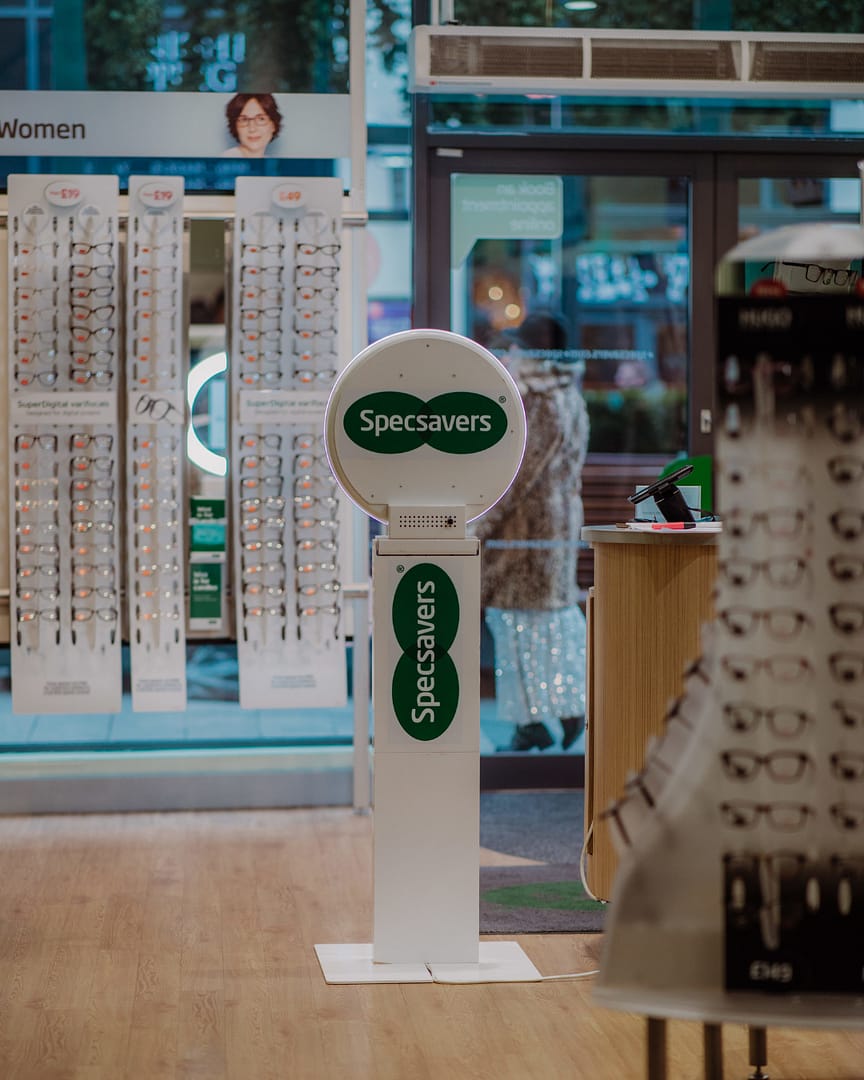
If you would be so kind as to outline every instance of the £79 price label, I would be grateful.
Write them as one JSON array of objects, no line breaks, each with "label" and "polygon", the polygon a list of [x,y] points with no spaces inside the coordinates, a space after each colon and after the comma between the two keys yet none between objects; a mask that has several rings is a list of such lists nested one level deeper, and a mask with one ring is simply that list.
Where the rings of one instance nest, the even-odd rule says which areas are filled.
[{"label": "\u00a379 price label", "polygon": [[45,190],[45,197],[50,204],[59,207],[67,207],[76,205],[82,199],[82,192],[80,187],[75,185],[62,183],[57,183],[48,186]]},{"label": "\u00a379 price label", "polygon": [[174,202],[177,197],[177,192],[168,187],[163,183],[150,183],[142,186],[138,192],[138,197],[145,206],[152,207],[160,207],[164,208],[169,206]]}]

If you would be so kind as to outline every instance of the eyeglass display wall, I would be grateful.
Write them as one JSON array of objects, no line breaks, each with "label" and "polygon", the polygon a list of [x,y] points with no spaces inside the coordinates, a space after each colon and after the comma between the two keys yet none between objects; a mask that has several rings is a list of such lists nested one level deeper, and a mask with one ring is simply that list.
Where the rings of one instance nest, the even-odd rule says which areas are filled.
[{"label": "eyeglass display wall", "polygon": [[333,179],[275,181],[248,177],[237,182],[232,277],[231,452],[236,594],[235,599],[241,706],[255,708],[344,704],[347,699],[340,573],[343,507],[323,449],[323,411],[340,366],[341,264],[341,182]]},{"label": "eyeglass display wall", "polygon": [[856,288],[864,245],[860,231],[812,228],[802,235],[787,229],[793,257],[770,236],[742,245],[725,269],[719,306],[718,391],[723,421],[718,443],[718,492],[723,520],[716,599],[717,620],[705,630],[703,656],[688,672],[684,696],[671,707],[665,737],[649,750],[645,767],[608,812],[622,851],[598,999],[613,1006],[663,1015],[737,1021],[861,1026],[864,973],[864,558],[864,295]]},{"label": "eyeglass display wall", "polygon": [[13,706],[17,712],[44,713],[117,710],[121,699],[119,600],[120,571],[118,497],[120,441],[118,423],[120,269],[117,220],[118,186],[115,177],[54,177],[37,175],[9,177],[9,305],[8,354],[10,485],[10,595]]},{"label": "eyeglass display wall", "polygon": [[[10,534],[13,709],[19,713],[115,712],[121,707],[121,641],[129,640],[134,711],[182,710],[186,705],[187,565],[186,421],[187,329],[184,316],[185,232],[182,181],[175,178],[131,177],[126,223],[120,220],[118,185],[114,177],[14,176],[9,183]],[[234,571],[228,586],[235,609],[241,707],[254,709],[341,706],[347,702],[342,576],[347,517],[323,449],[322,427],[327,398],[340,366],[342,184],[339,180],[246,180],[238,182],[228,297],[229,357],[229,549]]]}]

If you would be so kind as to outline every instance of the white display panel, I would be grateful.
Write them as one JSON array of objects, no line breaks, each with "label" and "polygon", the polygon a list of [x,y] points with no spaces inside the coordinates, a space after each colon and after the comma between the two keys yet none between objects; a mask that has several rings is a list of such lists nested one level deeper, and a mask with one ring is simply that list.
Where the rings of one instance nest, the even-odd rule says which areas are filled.
[{"label": "white display panel", "polygon": [[477,963],[479,938],[479,541],[462,541],[463,553],[446,553],[447,541],[397,541],[377,539],[373,556],[373,593],[375,720],[374,960],[380,963]]},{"label": "white display panel", "polygon": [[134,177],[130,177],[126,257],[126,410],[127,586],[132,705],[134,711],[182,711],[186,705],[186,668],[185,531],[184,508],[186,331],[184,305],[183,178]]},{"label": "white display panel", "polygon": [[334,179],[238,179],[232,269],[231,354],[231,445],[235,596],[241,707],[248,708],[338,707],[347,701],[343,606],[341,600],[344,523],[343,502],[329,468],[323,444],[323,416],[329,391],[342,365],[341,181]]},{"label": "white display panel", "polygon": [[375,759],[374,955],[375,963],[475,964],[479,961],[479,814],[479,755],[468,753],[432,753],[411,754],[389,753]]},{"label": "white display panel", "polygon": [[428,751],[479,754],[479,731],[480,553],[478,540],[451,541],[452,550],[437,551],[427,542],[376,539],[373,562],[373,624],[375,628],[374,673],[375,685],[383,691],[375,699],[375,757],[387,751],[409,755]]},{"label": "white display panel", "polygon": [[121,701],[119,460],[121,452],[118,423],[120,272],[117,210],[118,186],[116,177],[19,175],[9,177],[9,389],[11,645],[13,710],[19,713],[116,712]]}]

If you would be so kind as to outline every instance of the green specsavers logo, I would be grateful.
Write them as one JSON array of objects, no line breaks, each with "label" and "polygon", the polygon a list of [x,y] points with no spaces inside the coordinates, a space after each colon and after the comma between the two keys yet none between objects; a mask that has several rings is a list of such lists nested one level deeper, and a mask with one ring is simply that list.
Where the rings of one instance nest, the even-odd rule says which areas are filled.
[{"label": "green specsavers logo", "polygon": [[445,571],[436,565],[424,563],[407,570],[394,593],[392,612],[394,634],[403,652],[396,665],[392,683],[392,701],[399,724],[413,739],[431,741],[443,734],[451,724],[459,702],[459,683],[457,670],[449,653],[459,626],[459,601],[455,586]]},{"label": "green specsavers logo", "polygon": [[352,404],[346,411],[343,422],[345,432],[354,443],[364,449],[383,454],[400,454],[416,449],[425,443],[442,452],[453,454],[474,454],[491,448],[505,435],[508,425],[507,416],[499,402],[481,394],[469,392],[452,392],[439,395],[426,402],[411,394],[395,391],[383,391],[365,396]]}]

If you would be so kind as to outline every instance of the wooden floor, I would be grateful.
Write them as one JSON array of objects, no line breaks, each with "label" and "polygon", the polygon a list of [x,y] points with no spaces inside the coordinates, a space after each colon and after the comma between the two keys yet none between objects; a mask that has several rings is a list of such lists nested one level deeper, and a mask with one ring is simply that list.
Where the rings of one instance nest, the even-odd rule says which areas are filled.
[{"label": "wooden floor", "polygon": [[[433,985],[327,987],[312,949],[315,943],[369,941],[371,926],[371,825],[369,819],[335,810],[16,818],[0,819],[0,1079],[14,1080],[160,1080],[164,1078],[260,1080],[640,1080],[644,1075],[643,1020],[593,1007],[590,981],[460,987]],[[773,1030],[768,1034],[771,1080],[860,1080],[864,1075],[864,1035]],[[601,942],[597,936],[537,935],[518,939],[545,976],[596,968]],[[701,1077],[701,1027],[676,1021],[670,1025],[670,1080]],[[724,1028],[725,1077],[744,1080],[748,1074],[744,1028]]]}]

